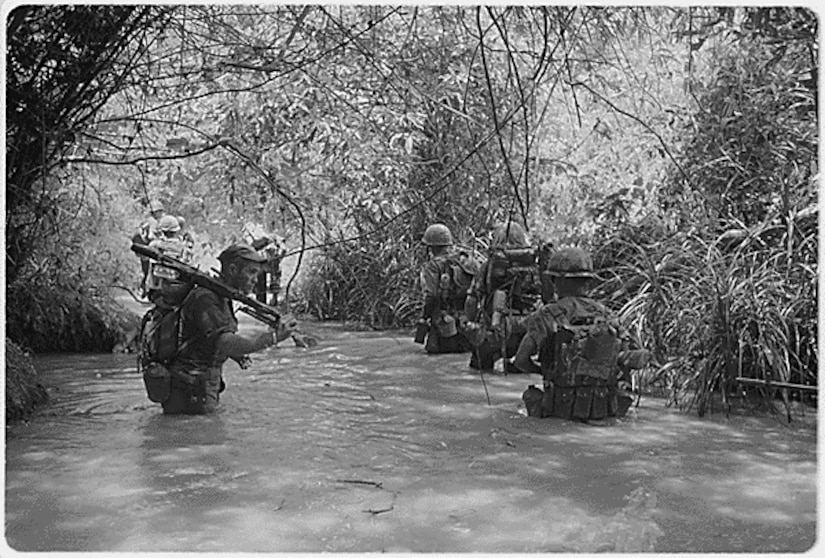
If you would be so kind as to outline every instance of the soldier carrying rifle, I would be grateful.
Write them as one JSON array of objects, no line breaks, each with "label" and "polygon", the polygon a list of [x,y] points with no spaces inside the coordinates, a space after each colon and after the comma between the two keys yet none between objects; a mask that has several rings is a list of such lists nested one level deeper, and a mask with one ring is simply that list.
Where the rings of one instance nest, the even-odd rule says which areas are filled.
[{"label": "soldier carrying rifle", "polygon": [[[132,250],[151,257],[178,274],[182,286],[178,291],[179,300],[167,307],[157,306],[146,314],[142,328],[138,363],[143,376],[149,398],[162,404],[164,414],[205,414],[215,411],[225,385],[222,378],[222,365],[229,357],[244,367],[249,354],[263,350],[297,334],[297,321],[290,315],[280,316],[274,309],[246,296],[253,290],[265,259],[249,245],[235,244],[224,250],[218,257],[221,266],[219,278],[215,279],[184,263],[134,244]],[[240,309],[269,324],[268,330],[252,338],[237,334],[238,322],[232,304],[233,299],[242,301],[248,307]]]}]

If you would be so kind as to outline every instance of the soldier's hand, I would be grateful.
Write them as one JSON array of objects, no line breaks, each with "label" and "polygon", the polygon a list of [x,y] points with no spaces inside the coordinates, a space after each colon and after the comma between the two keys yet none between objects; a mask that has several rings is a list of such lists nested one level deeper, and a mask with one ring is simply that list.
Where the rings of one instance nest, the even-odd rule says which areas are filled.
[{"label": "soldier's hand", "polygon": [[252,361],[251,357],[248,355],[239,358],[231,357],[239,366],[240,368],[244,370],[248,368]]},{"label": "soldier's hand", "polygon": [[277,342],[283,341],[291,336],[298,328],[298,323],[294,316],[290,314],[282,314],[277,330],[271,327],[270,330],[275,336]]}]

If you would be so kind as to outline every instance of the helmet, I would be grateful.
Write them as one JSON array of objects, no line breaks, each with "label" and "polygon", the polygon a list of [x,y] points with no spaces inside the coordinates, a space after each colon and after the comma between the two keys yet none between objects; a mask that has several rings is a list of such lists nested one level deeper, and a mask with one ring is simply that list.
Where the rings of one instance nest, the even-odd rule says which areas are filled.
[{"label": "helmet", "polygon": [[528,245],[526,234],[522,226],[515,222],[506,222],[495,225],[493,236],[492,245],[500,247],[506,246],[513,247],[527,247]]},{"label": "helmet", "polygon": [[548,261],[548,267],[551,275],[574,278],[591,278],[595,277],[592,260],[588,254],[580,248],[574,247],[570,247],[560,249],[552,253]]},{"label": "helmet", "polygon": [[165,210],[163,205],[160,201],[154,200],[149,203],[149,211],[152,212],[161,211]]},{"label": "helmet", "polygon": [[177,218],[171,215],[165,215],[159,220],[158,225],[158,229],[162,232],[176,232],[180,231],[180,225]]},{"label": "helmet", "polygon": [[186,221],[184,217],[182,216],[177,216],[176,218],[180,227],[182,228],[185,227],[186,223]]},{"label": "helmet", "polygon": [[453,244],[453,238],[449,229],[446,225],[438,223],[428,226],[423,236],[422,242],[429,246],[448,246]]}]

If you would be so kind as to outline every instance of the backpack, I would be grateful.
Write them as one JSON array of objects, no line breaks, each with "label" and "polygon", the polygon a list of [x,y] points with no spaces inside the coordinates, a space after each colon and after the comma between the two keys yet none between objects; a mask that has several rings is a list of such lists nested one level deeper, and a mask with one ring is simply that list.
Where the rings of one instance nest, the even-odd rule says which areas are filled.
[{"label": "backpack", "polygon": [[617,399],[617,359],[622,343],[619,324],[607,308],[597,302],[587,298],[569,297],[561,300],[547,309],[555,322],[555,330],[552,347],[548,347],[550,362],[542,364],[548,394],[553,401],[549,406],[552,410],[552,416],[569,419],[574,418],[583,420],[604,418],[623,414],[626,409]]},{"label": "backpack", "polygon": [[156,305],[143,316],[138,336],[138,349],[137,364],[138,372],[142,374],[147,395],[151,401],[162,403],[169,397],[171,390],[171,376],[168,366],[184,347],[180,343],[182,306],[193,289],[194,284],[189,283],[178,294],[178,299],[171,304]]},{"label": "backpack", "polygon": [[464,302],[471,284],[481,265],[479,256],[471,251],[462,249],[448,256],[445,260],[445,268],[441,275],[439,289],[443,299],[454,304],[459,308],[463,307]]},{"label": "backpack", "polygon": [[520,312],[532,310],[540,299],[544,301],[538,265],[537,251],[532,247],[518,248],[503,248],[497,247],[492,249],[489,255],[486,281],[488,292],[492,293],[497,290],[503,291],[507,296],[506,305],[509,309]]},{"label": "backpack", "polygon": [[593,300],[571,297],[558,302],[551,314],[557,323],[557,329],[554,336],[552,369],[557,383],[571,385],[590,382],[587,378],[601,382],[615,382],[617,369],[617,357],[621,347],[619,325],[607,308]]}]

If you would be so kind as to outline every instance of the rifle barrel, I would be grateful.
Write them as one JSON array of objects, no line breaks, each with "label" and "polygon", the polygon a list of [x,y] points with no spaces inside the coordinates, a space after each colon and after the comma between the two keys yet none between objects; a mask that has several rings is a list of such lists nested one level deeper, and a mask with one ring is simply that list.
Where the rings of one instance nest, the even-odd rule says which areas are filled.
[{"label": "rifle barrel", "polygon": [[740,383],[748,385],[761,385],[767,388],[780,388],[793,389],[805,391],[816,392],[818,391],[818,387],[809,385],[795,384],[786,382],[765,380],[756,378],[736,377],[735,380]]}]

